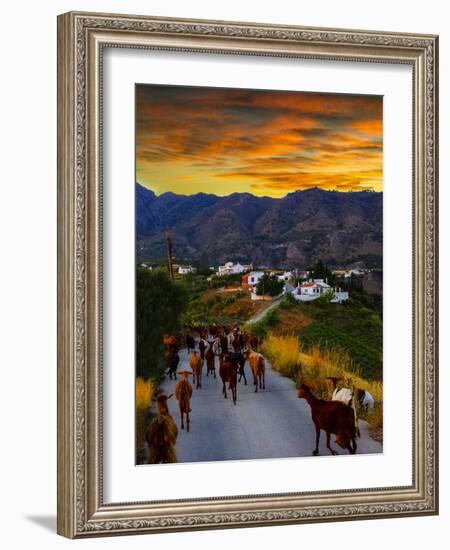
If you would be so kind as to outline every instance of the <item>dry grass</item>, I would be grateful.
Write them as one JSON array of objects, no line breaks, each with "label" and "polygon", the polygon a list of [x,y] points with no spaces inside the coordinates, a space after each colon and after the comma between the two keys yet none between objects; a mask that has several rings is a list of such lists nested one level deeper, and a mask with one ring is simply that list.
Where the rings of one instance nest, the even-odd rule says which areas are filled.
[{"label": "dry grass", "polygon": [[383,402],[376,402],[373,410],[367,414],[366,420],[369,424],[371,428],[372,437],[377,440],[381,442],[383,441]]},{"label": "dry grass", "polygon": [[223,314],[231,316],[237,316],[243,319],[247,319],[257,314],[261,311],[266,307],[267,302],[259,301],[252,301],[248,295],[244,297],[240,298],[233,303],[223,309]]},{"label": "dry grass", "polygon": [[301,344],[298,338],[294,336],[277,336],[269,334],[263,343],[262,348],[262,353],[268,357],[275,369],[283,375],[296,379],[298,374],[301,363],[302,352],[301,348]]},{"label": "dry grass", "polygon": [[145,380],[139,377],[136,380],[136,441],[135,439],[137,453],[142,447],[144,442],[145,432],[149,417],[149,410],[152,403],[155,387],[152,380]]},{"label": "dry grass", "polygon": [[273,332],[277,335],[291,335],[304,330],[313,322],[313,319],[296,308],[291,308],[287,309],[279,309],[279,321],[276,327],[274,327]]},{"label": "dry grass", "polygon": [[324,350],[316,346],[306,352],[302,350],[301,341],[295,336],[277,336],[270,333],[262,345],[262,351],[269,359],[274,369],[282,374],[295,380],[297,385],[306,384],[310,386],[317,397],[324,399],[330,399],[333,391],[332,383],[325,377],[342,377],[344,387],[365,389],[371,393],[376,403],[374,410],[369,413],[365,419],[370,423],[374,436],[378,439],[382,438],[383,414],[383,387],[382,382],[366,380],[359,375],[352,367],[351,359],[347,353],[338,348]]}]

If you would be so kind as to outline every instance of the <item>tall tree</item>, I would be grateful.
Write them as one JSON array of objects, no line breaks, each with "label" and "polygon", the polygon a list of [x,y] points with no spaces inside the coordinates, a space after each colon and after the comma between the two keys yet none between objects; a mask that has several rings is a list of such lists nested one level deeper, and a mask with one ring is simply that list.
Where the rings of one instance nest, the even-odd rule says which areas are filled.
[{"label": "tall tree", "polygon": [[261,278],[256,287],[256,294],[261,295],[265,294],[274,297],[279,295],[282,291],[284,287],[284,282],[279,280],[276,275],[270,275],[265,273]]}]

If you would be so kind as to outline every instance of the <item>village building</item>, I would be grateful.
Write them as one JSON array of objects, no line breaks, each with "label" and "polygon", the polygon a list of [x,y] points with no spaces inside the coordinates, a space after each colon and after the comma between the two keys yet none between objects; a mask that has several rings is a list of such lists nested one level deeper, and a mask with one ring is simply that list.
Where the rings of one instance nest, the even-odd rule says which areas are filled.
[{"label": "village building", "polygon": [[347,270],[343,269],[336,269],[332,271],[332,274],[338,277],[342,278],[346,276],[347,272]]},{"label": "village building", "polygon": [[345,278],[351,278],[352,276],[361,277],[368,273],[370,273],[370,269],[351,268],[349,269],[336,269],[331,272],[338,277]]},{"label": "village building", "polygon": [[242,276],[242,289],[249,292],[254,293],[257,285],[261,279],[264,274],[264,271],[251,271],[251,272]]},{"label": "village building", "polygon": [[352,276],[361,277],[366,273],[366,270],[360,269],[350,269],[345,273],[344,277],[347,278],[351,278]]},{"label": "village building", "polygon": [[279,280],[281,281],[285,281],[286,282],[295,278],[296,276],[296,275],[295,271],[285,271],[281,274],[277,275]]},{"label": "village building", "polygon": [[190,265],[178,265],[178,271],[177,269],[178,274],[183,275],[189,274],[192,273],[196,273],[197,269],[194,267]]},{"label": "village building", "polygon": [[297,301],[311,301],[330,291],[333,291],[333,297],[329,302],[336,303],[341,303],[344,301],[348,300],[349,296],[348,292],[333,288],[323,279],[310,279],[300,284],[299,284],[292,294]]},{"label": "village building", "polygon": [[220,276],[230,275],[235,274],[239,274],[250,270],[254,267],[250,264],[240,264],[239,262],[235,263],[231,262],[227,262],[223,265],[219,265],[217,275]]}]

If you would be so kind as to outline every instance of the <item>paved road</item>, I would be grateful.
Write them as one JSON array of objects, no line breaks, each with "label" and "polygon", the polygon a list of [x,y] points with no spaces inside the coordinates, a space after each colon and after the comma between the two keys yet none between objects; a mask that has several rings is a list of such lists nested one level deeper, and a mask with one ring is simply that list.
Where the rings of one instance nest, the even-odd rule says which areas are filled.
[{"label": "paved road", "polygon": [[[266,390],[255,394],[248,363],[244,366],[249,385],[245,386],[243,380],[238,384],[237,397],[237,405],[233,404],[229,391],[227,400],[222,397],[222,383],[218,374],[218,360],[216,359],[217,378],[206,377],[206,365],[203,370],[202,389],[193,389],[190,433],[180,429],[177,442],[179,462],[209,461],[242,459],[277,458],[311,456],[315,443],[315,432],[311,417],[309,406],[305,400],[297,398],[294,381],[280,375],[272,369],[266,360]],[[369,437],[367,423],[361,422],[361,438],[357,439],[358,454],[377,453],[382,451],[381,444]],[[177,402],[174,395],[169,401],[169,408],[174,419],[180,427],[180,419]],[[187,369],[189,358],[186,350],[181,350],[179,370]],[[163,391],[170,393],[174,391],[176,382],[166,378],[161,387]],[[321,433],[320,454],[326,455],[330,454],[325,445],[325,433]],[[331,436],[332,446],[341,454],[348,454],[334,443],[335,437]]]}]

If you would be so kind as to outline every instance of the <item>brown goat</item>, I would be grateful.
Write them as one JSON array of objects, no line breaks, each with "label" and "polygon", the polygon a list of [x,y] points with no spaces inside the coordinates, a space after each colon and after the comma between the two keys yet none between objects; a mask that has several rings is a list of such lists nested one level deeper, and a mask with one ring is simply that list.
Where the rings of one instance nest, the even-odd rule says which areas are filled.
[{"label": "brown goat", "polygon": [[209,347],[207,349],[205,353],[205,356],[207,368],[206,376],[209,376],[209,373],[213,374],[215,379],[216,377],[215,364],[215,356],[213,348],[213,343],[209,343]]},{"label": "brown goat", "polygon": [[198,389],[202,387],[202,379],[203,359],[199,356],[198,356],[196,351],[194,350],[191,355],[190,364],[194,378],[193,379],[195,385]]},{"label": "brown goat", "polygon": [[330,434],[336,434],[336,443],[342,448],[348,450],[350,454],[355,454],[357,449],[356,440],[354,412],[351,407],[338,401],[326,401],[318,399],[311,393],[311,389],[307,385],[303,384],[298,390],[298,397],[306,400],[310,406],[312,418],[316,431],[316,447],[312,454],[316,457],[319,453],[319,448],[320,430],[322,429],[326,432],[327,440],[326,446],[334,456],[338,453],[330,447]]},{"label": "brown goat", "polygon": [[173,395],[160,394],[156,400],[158,415],[153,420],[147,428],[145,438],[149,446],[149,457],[148,464],[167,463],[173,463],[177,462],[176,443],[178,432],[175,422],[169,412],[167,401]]},{"label": "brown goat", "polygon": [[245,332],[243,336],[243,341],[246,346],[251,348],[252,350],[257,351],[258,349],[259,344],[259,340],[257,336],[249,332]]},{"label": "brown goat", "polygon": [[205,342],[201,337],[198,345],[201,359],[204,360],[205,358],[205,350],[206,346]]},{"label": "brown goat", "polygon": [[181,346],[182,348],[182,341],[179,337],[172,335],[164,335],[163,340],[164,345],[167,350],[178,350]]},{"label": "brown goat", "polygon": [[223,388],[222,392],[225,398],[227,398],[227,390],[226,385],[228,381],[230,391],[232,394],[233,403],[236,405],[237,399],[237,373],[239,369],[239,365],[237,361],[232,359],[232,354],[226,354],[220,356],[220,363],[219,374],[222,380],[223,384]]},{"label": "brown goat", "polygon": [[190,421],[190,415],[191,409],[190,404],[190,400],[192,396],[192,386],[188,379],[189,371],[183,371],[180,373],[182,378],[176,385],[175,390],[175,395],[178,402],[181,420],[181,429],[184,429],[184,415],[186,415],[186,429],[189,433]]},{"label": "brown goat", "polygon": [[245,357],[249,362],[249,363],[253,376],[255,388],[255,392],[259,391],[258,390],[258,382],[260,389],[265,389],[265,360],[262,354],[254,351],[249,350],[245,352]]}]

